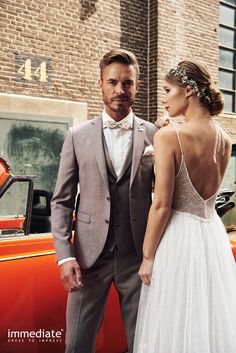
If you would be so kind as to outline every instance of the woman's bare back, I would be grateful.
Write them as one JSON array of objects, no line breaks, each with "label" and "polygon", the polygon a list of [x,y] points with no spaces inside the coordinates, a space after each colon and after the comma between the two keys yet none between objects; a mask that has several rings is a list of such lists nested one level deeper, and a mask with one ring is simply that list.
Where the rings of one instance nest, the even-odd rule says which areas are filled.
[{"label": "woman's bare back", "polygon": [[[212,121],[207,121],[205,122],[190,122],[178,126],[177,129],[182,147],[183,154],[187,169],[192,185],[204,200],[208,199],[216,193],[219,188],[221,183],[230,157],[231,145],[230,141],[226,133],[222,130],[218,124],[212,123]],[[175,156],[176,170],[179,170],[181,163],[181,152],[176,134],[176,152]]]}]

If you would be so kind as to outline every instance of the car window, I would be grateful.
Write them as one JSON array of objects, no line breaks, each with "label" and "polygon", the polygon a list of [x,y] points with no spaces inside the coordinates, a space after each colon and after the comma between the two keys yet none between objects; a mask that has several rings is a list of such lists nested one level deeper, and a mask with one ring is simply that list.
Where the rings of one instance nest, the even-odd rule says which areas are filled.
[{"label": "car window", "polygon": [[0,236],[22,234],[21,230],[23,227],[24,219],[26,214],[27,204],[27,200],[29,184],[28,182],[14,182],[6,191],[0,199]]}]

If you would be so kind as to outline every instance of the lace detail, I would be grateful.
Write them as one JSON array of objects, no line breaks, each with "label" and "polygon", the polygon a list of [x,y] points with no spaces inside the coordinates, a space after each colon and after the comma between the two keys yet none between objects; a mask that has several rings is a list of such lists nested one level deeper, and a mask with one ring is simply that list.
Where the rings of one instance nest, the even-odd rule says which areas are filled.
[{"label": "lace detail", "polygon": [[172,208],[179,211],[190,213],[202,218],[208,219],[213,217],[215,213],[215,203],[218,191],[211,197],[206,200],[203,199],[193,186],[189,176],[185,161],[182,154],[182,159],[180,168],[177,175],[175,179],[175,184],[172,204]]},{"label": "lace detail", "polygon": [[[176,132],[181,152],[181,162],[179,170],[175,178],[175,184],[173,197],[172,204],[172,209],[192,214],[205,219],[211,219],[215,214],[215,203],[218,191],[208,199],[204,200],[194,187],[191,181],[185,161],[184,157],[183,148],[180,139],[178,131],[175,125],[173,126]],[[214,148],[214,159],[216,162],[216,154],[224,143],[223,134],[222,130],[216,122],[216,142]],[[224,147],[223,152],[224,154]]]}]

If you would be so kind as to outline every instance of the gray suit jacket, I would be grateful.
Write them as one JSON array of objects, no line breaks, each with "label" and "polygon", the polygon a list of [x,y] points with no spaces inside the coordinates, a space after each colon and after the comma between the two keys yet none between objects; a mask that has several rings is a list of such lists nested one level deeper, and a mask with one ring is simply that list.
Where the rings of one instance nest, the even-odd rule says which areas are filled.
[{"label": "gray suit jacket", "polygon": [[[102,129],[102,121],[101,116],[93,120],[87,121],[69,130],[63,146],[57,182],[51,205],[52,209],[52,230],[56,252],[57,261],[70,256],[76,257],[81,267],[86,268],[91,267],[101,253],[105,244],[109,226],[110,210],[110,199],[106,163],[103,146]],[[144,148],[152,144],[154,135],[157,129],[153,124],[138,118],[134,116],[133,147],[133,151],[129,195],[131,224],[135,247],[139,257],[142,257],[142,245],[147,221],[147,217],[151,202],[151,192],[153,176],[153,164],[154,160],[152,155],[143,156]],[[79,186],[80,197],[76,217],[75,233],[73,243],[71,229],[72,219],[78,187]]]}]

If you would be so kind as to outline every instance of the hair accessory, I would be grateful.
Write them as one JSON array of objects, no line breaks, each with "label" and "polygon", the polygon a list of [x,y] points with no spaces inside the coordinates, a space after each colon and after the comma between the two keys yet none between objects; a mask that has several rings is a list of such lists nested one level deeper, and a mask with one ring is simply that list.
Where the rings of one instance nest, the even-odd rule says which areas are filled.
[{"label": "hair accessory", "polygon": [[197,82],[194,80],[189,78],[184,68],[182,68],[178,65],[177,67],[170,70],[170,73],[171,75],[180,77],[182,83],[187,85],[187,88],[191,88],[196,95],[200,98],[202,97],[203,98],[208,102],[206,103],[211,103],[211,99],[210,98],[206,93],[206,87],[200,88],[198,86]]}]

